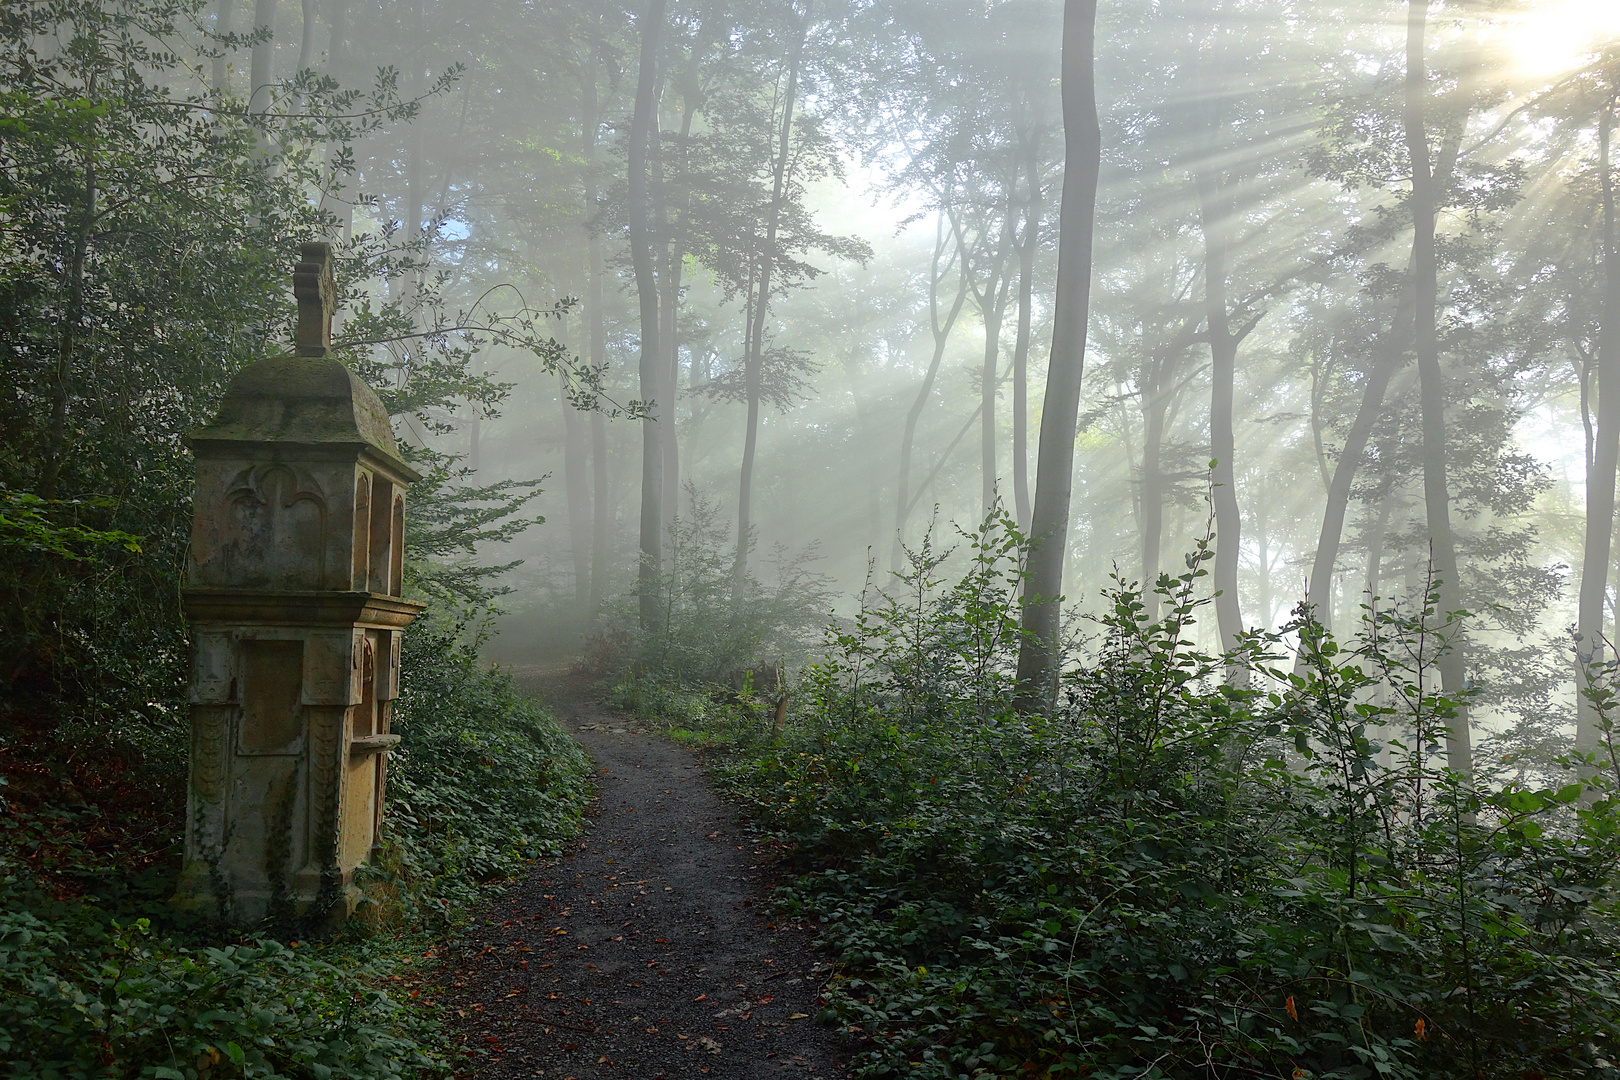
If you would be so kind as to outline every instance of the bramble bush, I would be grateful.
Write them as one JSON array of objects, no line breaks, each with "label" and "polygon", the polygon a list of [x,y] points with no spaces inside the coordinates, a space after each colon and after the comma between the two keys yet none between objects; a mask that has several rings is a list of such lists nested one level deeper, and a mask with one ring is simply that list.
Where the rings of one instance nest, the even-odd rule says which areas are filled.
[{"label": "bramble bush", "polygon": [[1157,582],[1160,616],[1151,618],[1139,588],[1118,580],[1087,644],[1071,653],[1051,707],[1026,715],[1012,707],[1024,538],[999,514],[966,537],[968,571],[948,582],[942,553],[928,540],[890,591],[866,594],[854,624],[831,633],[824,660],[808,669],[787,731],[727,727],[730,754],[716,772],[760,824],[792,843],[802,874],[784,893],[789,908],[824,923],[825,939],[842,960],[825,1015],[859,1041],[859,1075],[940,1078],[1007,1076],[1389,1078],[1619,1076],[1620,994],[1613,884],[1620,843],[1613,787],[1587,762],[1588,782],[1546,789],[1471,780],[1444,767],[1445,724],[1466,702],[1441,694],[1433,664],[1458,626],[1437,616],[1434,584],[1406,610],[1370,605],[1356,642],[1342,646],[1300,612],[1284,634],[1251,634],[1232,656],[1204,654],[1193,642],[1209,541],[1189,555],[1185,572]]}]

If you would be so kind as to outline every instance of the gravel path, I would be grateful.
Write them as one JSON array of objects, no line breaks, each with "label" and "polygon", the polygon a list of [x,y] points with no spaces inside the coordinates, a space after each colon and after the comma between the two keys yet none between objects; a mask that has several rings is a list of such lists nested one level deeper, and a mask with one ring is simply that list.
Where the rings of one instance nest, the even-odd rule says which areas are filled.
[{"label": "gravel path", "polygon": [[826,1080],[846,1075],[836,1033],[815,1023],[820,988],[830,971],[812,950],[809,930],[775,918],[765,898],[771,852],[736,829],[730,811],[709,788],[695,753],[593,704],[573,684],[550,682],[556,714],[596,761],[597,805],[580,846],[566,858],[543,863],[492,902],[447,957],[447,998],[467,1051],[466,1075],[482,1078],[541,1076],[558,1080],[737,1080],[787,1077]]}]

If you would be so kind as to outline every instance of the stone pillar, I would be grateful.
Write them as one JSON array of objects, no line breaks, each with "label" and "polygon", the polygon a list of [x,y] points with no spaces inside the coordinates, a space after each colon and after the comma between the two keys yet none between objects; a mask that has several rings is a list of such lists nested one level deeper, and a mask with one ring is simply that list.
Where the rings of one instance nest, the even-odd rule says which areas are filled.
[{"label": "stone pillar", "polygon": [[400,597],[406,487],[421,477],[399,458],[386,411],[375,393],[329,354],[335,293],[329,244],[305,244],[295,275],[298,321],[296,353],[251,363],[234,378],[213,423],[188,435],[198,470],[184,604],[193,630],[190,773],[185,864],[175,904],[240,925],[271,917],[344,918],[358,899],[352,872],[377,850],[389,751],[401,738],[390,733],[390,708],[397,695],[400,635],[423,607]]}]

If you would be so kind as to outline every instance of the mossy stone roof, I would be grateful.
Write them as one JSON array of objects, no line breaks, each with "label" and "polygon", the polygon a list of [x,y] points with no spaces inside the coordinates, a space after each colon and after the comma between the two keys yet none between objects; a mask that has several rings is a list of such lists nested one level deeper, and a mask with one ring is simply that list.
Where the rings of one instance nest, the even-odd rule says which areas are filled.
[{"label": "mossy stone roof", "polygon": [[222,401],[219,413],[211,423],[188,434],[191,442],[223,441],[310,444],[367,444],[398,462],[399,454],[386,409],[374,391],[336,359],[283,355],[254,362],[235,375]]}]

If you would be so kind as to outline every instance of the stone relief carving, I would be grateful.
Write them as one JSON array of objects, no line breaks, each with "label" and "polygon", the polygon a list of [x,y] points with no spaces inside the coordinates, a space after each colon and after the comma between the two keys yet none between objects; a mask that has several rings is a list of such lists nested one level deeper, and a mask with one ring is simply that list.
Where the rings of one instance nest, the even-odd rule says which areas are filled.
[{"label": "stone relief carving", "polygon": [[227,573],[249,586],[297,590],[321,589],[324,580],[329,506],[319,483],[311,475],[281,464],[246,468],[228,485],[226,493],[230,531],[222,550]]}]

